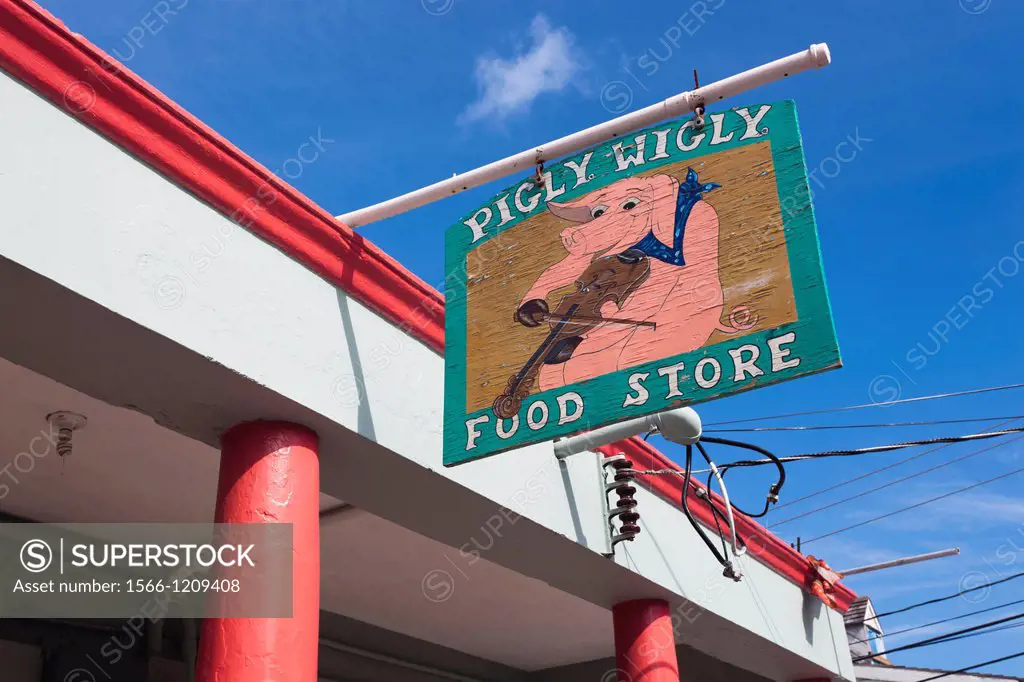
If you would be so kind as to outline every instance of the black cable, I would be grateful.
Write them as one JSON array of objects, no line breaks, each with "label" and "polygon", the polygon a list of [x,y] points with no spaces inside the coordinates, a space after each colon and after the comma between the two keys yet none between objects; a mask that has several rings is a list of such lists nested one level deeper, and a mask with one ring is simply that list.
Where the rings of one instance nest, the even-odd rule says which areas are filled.
[{"label": "black cable", "polygon": [[942,443],[957,443],[994,438],[1016,433],[1024,433],[1024,426],[992,432],[983,432],[961,436],[945,437],[905,442],[882,446],[875,446],[853,449],[828,451],[781,457],[772,459],[754,460],[743,460],[723,465],[724,468],[759,466],[769,464],[788,463],[798,461],[835,457],[856,456]]},{"label": "black cable", "polygon": [[918,508],[939,500],[944,499],[963,492],[1024,472],[1024,467],[1022,467],[1000,475],[929,499],[855,524],[803,541],[803,545],[842,533],[904,512]]},{"label": "black cable", "polygon": [[871,403],[818,410],[807,411],[716,422],[706,424],[705,427],[719,426],[731,424],[752,422],[801,416],[847,411],[870,408],[890,407],[895,405],[985,393],[989,392],[1024,388],[1024,383],[1015,384],[934,395],[877,403]]},{"label": "black cable", "polygon": [[[724,538],[719,521],[728,525],[728,518],[724,511],[718,509],[712,497],[709,495],[707,499],[708,504],[716,519],[716,527],[720,535]],[[735,536],[737,547],[741,549],[746,549],[746,543],[742,536],[739,533],[737,528]]]},{"label": "black cable", "polygon": [[991,626],[1000,624],[1024,618],[1024,612],[1014,615],[944,634],[922,640],[876,653],[858,657],[851,659],[855,663],[866,660],[870,660],[893,653],[931,646],[937,644],[944,643],[947,638],[958,635],[975,632]]},{"label": "black cable", "polygon": [[709,494],[706,499],[708,505],[712,512],[712,517],[714,520],[717,533],[723,542],[723,547],[726,547],[725,535],[722,529],[722,520],[728,525],[728,522],[714,504]]},{"label": "black cable", "polygon": [[[700,471],[709,473],[708,482],[706,488],[709,494],[708,499],[712,509],[717,510],[710,495],[713,485],[712,481],[716,468],[723,479],[726,472],[734,464],[727,464],[717,468],[703,446],[703,442],[720,444],[750,450],[765,455],[767,459],[761,462],[775,464],[778,470],[778,480],[770,486],[765,505],[761,512],[755,514],[745,511],[730,501],[730,507],[740,513],[752,518],[760,518],[766,515],[771,505],[777,502],[779,494],[786,480],[786,473],[781,459],[766,449],[759,446],[723,438],[709,437],[703,437],[695,444],[710,468]],[[687,467],[683,473],[685,491],[685,484],[690,481],[693,473],[697,473],[692,470],[692,445],[687,445]],[[635,475],[679,475],[679,471],[672,469],[634,471]]]},{"label": "black cable", "polygon": [[704,433],[747,432],[772,432],[795,431],[831,430],[898,427],[944,425],[952,424],[1002,421],[1006,422],[1024,419],[1024,415],[1007,417],[986,417],[921,421],[861,424],[833,425],[784,426],[772,427],[730,428],[710,428],[704,429]]},{"label": "black cable", "polygon": [[[785,482],[786,478],[786,473],[782,463],[783,459],[778,457],[774,454],[766,449],[756,445],[724,438],[707,436],[700,439],[704,442],[721,444],[753,451],[763,455],[768,459],[764,463],[772,463],[778,468],[778,480],[776,493],[781,489]],[[727,468],[733,466],[732,464],[724,465]]]},{"label": "black cable", "polygon": [[1020,577],[1024,576],[1024,571],[1019,573],[994,581],[971,588],[965,590],[961,590],[953,594],[913,604],[894,610],[875,615],[876,619],[909,611],[920,607],[934,604],[950,600],[979,590],[984,589],[1013,580]]},{"label": "black cable", "polygon": [[933,466],[929,468],[889,482],[871,489],[841,499],[828,504],[779,521],[770,525],[769,528],[774,528],[791,522],[835,507],[898,484],[965,460],[1006,445],[1023,437],[1018,437],[977,450],[968,453],[962,456]]},{"label": "black cable", "polygon": [[[744,540],[729,523],[726,513],[718,509],[712,494],[712,485],[710,480],[702,496],[711,511],[717,533],[722,543],[721,552],[713,543],[691,512],[688,501],[691,483],[699,490],[700,485],[692,480],[693,445],[687,445],[680,500],[680,506],[691,525],[721,565],[728,569],[732,563],[727,559],[728,551],[728,543],[721,524],[724,522],[730,526],[730,537],[734,537],[735,547],[746,547]],[[778,459],[771,452],[754,445],[722,439],[711,439],[708,441],[729,445],[733,445],[761,453],[772,459]],[[777,492],[785,481],[785,472],[780,462],[779,466],[779,481],[771,486],[769,494],[769,503],[777,498]],[[712,471],[715,466],[713,461],[700,441],[694,444]],[[656,474],[680,474],[674,470],[659,470],[655,471],[635,471],[635,475]],[[752,516],[737,507],[730,502],[730,506],[738,512]],[[763,516],[767,511],[767,507],[759,516]]]},{"label": "black cable", "polygon": [[[732,508],[751,518],[762,518],[767,514],[772,504],[776,502],[786,480],[786,472],[781,460],[773,453],[759,446],[723,438],[705,436],[696,444],[710,464],[711,460],[703,449],[701,442],[714,443],[753,451],[761,454],[768,458],[767,463],[774,463],[778,470],[778,477],[776,482],[770,487],[763,510],[759,513],[755,514],[745,511],[735,504],[731,503]],[[723,479],[731,464],[719,466],[719,472]],[[707,489],[711,491],[711,482],[714,471],[709,472]]]},{"label": "black cable", "polygon": [[[717,468],[701,441],[695,443],[686,447],[685,464],[680,502],[682,508],[691,525],[712,552],[721,565],[727,569],[726,575],[730,574],[732,565],[728,558],[728,543],[722,527],[722,521],[730,526],[730,536],[734,542],[733,546],[738,552],[740,546],[746,549],[746,544],[729,520],[725,511],[720,510],[716,504],[712,492],[711,473],[703,496],[712,514],[716,530],[722,545],[720,552],[693,516],[688,504],[689,488],[692,482],[695,487],[699,489],[699,484],[692,480],[693,445],[695,445],[712,472]],[[763,454],[776,464],[779,472],[778,480],[770,487],[764,510],[760,514],[752,515],[742,510],[730,501],[729,506],[738,512],[756,518],[766,514],[771,503],[777,501],[779,492],[785,481],[785,470],[778,458],[768,450],[755,445],[719,438],[706,438],[705,441],[742,448]],[[646,473],[669,473],[678,474],[677,471],[666,470]],[[645,472],[635,472],[641,474]]]},{"label": "black cable", "polygon": [[[725,535],[722,530],[721,521],[724,520],[728,526],[728,519],[720,519],[721,514],[717,508],[713,503],[711,493],[712,488],[709,483],[705,488],[707,495],[706,500],[712,512],[712,516],[715,522],[716,531],[722,540],[723,554],[727,552],[727,543],[725,539]],[[709,466],[713,463],[706,451],[698,441],[695,445]]]},{"label": "black cable", "polygon": [[1006,625],[978,632],[951,637],[944,641],[948,642],[960,640],[1000,632],[1002,631],[1024,627],[1024,622],[1011,625]]},{"label": "black cable", "polygon": [[[736,542],[736,546],[746,548],[746,544],[734,526],[730,525],[726,513],[718,508],[711,493],[712,489],[711,477],[714,475],[709,473],[709,481],[705,488],[706,492],[706,501],[712,512],[718,534],[722,538],[723,546],[723,551],[726,551],[727,544],[722,528],[721,523],[729,525]],[[709,466],[713,463],[710,457],[702,445],[698,440],[695,444]],[[734,509],[743,513],[738,507],[730,502],[730,506]]]},{"label": "black cable", "polygon": [[990,665],[1018,658],[1024,655],[1024,651],[976,664],[953,671],[949,671],[917,681],[920,682],[932,682],[939,679],[966,672]]},{"label": "black cable", "polygon": [[[887,465],[869,471],[851,478],[845,479],[840,482],[815,491],[803,496],[775,506],[776,511],[782,508],[807,500],[867,478],[920,458],[926,455],[952,446],[952,444],[945,444],[932,448]],[[997,429],[1012,421],[1012,419],[992,427]]]},{"label": "black cable", "polygon": [[[765,517],[770,509],[771,501],[771,495],[769,495],[765,502],[764,507],[761,512],[754,514],[744,510],[730,500],[730,506],[736,511],[753,519]],[[712,488],[714,477],[714,471],[709,471],[706,485],[706,489],[710,491]],[[727,470],[720,470],[719,473],[724,482],[724,477]],[[711,499],[709,496],[709,504]]]},{"label": "black cable", "polygon": [[1024,433],[1024,427],[1016,427],[992,432],[983,432],[958,436],[939,437],[914,441],[909,441],[883,446],[872,446],[854,449],[836,450],[790,456],[782,458],[783,462],[843,456],[850,456],[883,452],[935,444],[950,444],[995,438],[1016,433]]},{"label": "black cable", "polygon": [[[724,551],[720,552],[710,540],[690,511],[688,504],[688,492],[690,485],[692,466],[692,446],[687,444],[686,448],[684,478],[681,495],[681,506],[685,514],[691,525],[713,554],[718,562],[723,566],[727,566],[728,562],[724,555]],[[723,550],[725,550],[725,542],[723,537]]]},{"label": "black cable", "polygon": [[[1014,601],[983,609],[923,624],[894,631],[884,633],[884,637],[891,638],[897,635],[921,629],[954,621],[1007,607],[1013,605],[1024,603],[1024,599],[1020,599]],[[849,644],[856,644],[869,642],[873,638],[869,637],[864,639],[854,640]]]}]

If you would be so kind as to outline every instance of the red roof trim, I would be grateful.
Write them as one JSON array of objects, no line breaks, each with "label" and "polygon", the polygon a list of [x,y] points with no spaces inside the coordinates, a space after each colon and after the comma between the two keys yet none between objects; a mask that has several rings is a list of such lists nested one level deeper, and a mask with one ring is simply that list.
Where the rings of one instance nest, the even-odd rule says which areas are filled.
[{"label": "red roof trim", "polygon": [[0,0],[0,67],[210,205],[289,254],[440,353],[443,346],[443,296],[381,251],[152,87],[29,0]]},{"label": "red roof trim", "polygon": [[[737,531],[746,544],[749,553],[780,574],[809,591],[815,575],[805,557],[755,521],[742,514],[734,513]],[[623,454],[632,461],[635,468],[643,470],[652,469],[670,469],[682,472],[681,467],[643,440],[635,438],[597,449],[606,456]],[[639,479],[648,489],[674,504],[680,504],[683,480],[681,476],[665,475],[647,475]],[[691,495],[689,506],[695,518],[709,528],[714,528],[715,520],[707,503]],[[838,610],[845,612],[857,596],[845,586],[841,584],[835,586],[835,594]],[[722,508],[722,499],[713,494],[717,504]]]},{"label": "red roof trim", "polygon": [[[439,353],[444,351],[444,297],[366,239],[336,219],[151,86],[29,0],[0,0],[0,68],[232,219],[285,252]],[[784,576],[809,589],[812,574],[805,558],[752,520],[741,516],[737,524],[752,554]],[[641,468],[680,468],[643,441],[634,439],[604,449],[606,453],[623,452]],[[654,476],[647,479],[651,489],[671,502],[679,499],[682,479],[674,476]],[[843,611],[856,595],[839,585],[836,596]],[[694,504],[693,513],[703,522],[713,524],[710,510],[703,504]]]}]

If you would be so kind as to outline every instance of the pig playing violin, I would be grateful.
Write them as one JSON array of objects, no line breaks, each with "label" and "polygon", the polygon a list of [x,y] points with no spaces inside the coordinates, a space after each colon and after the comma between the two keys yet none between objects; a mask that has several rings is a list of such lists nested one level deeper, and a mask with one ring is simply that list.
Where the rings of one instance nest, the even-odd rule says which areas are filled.
[{"label": "pig playing violin", "polygon": [[558,344],[538,360],[536,375],[540,390],[553,389],[649,361],[700,349],[715,331],[734,333],[752,328],[746,308],[739,307],[730,311],[728,324],[722,321],[724,301],[718,265],[719,220],[715,210],[702,197],[720,186],[714,183],[700,183],[696,172],[689,168],[684,183],[666,174],[623,179],[573,201],[546,204],[551,213],[572,223],[560,233],[567,256],[544,271],[522,298],[515,312],[515,321],[528,327],[571,322],[571,315],[552,313],[560,309],[558,301],[547,302],[553,292],[575,284],[577,296],[592,284],[581,280],[581,273],[593,273],[600,262],[642,273],[613,300],[608,300],[576,331],[563,331]]}]

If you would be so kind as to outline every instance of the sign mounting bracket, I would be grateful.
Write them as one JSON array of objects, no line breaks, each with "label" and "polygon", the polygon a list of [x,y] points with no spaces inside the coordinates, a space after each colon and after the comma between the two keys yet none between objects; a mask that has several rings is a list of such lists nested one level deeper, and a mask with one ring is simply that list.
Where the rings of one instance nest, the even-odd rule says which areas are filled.
[{"label": "sign mounting bracket", "polygon": [[374,205],[336,216],[337,220],[354,229],[391,217],[504,177],[607,141],[629,132],[689,113],[709,102],[716,102],[801,72],[824,67],[832,62],[828,44],[818,43],[802,51],[695,89],[677,94],[655,104],[461,174]]}]

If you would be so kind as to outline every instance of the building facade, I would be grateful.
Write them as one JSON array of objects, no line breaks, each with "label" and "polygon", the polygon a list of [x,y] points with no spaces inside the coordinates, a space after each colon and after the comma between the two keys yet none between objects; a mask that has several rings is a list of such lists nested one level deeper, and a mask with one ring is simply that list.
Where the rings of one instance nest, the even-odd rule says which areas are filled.
[{"label": "building facade", "polygon": [[[443,403],[444,298],[406,269],[29,0],[0,0],[0,375],[3,385],[2,451],[10,460],[0,509],[8,522],[280,522],[294,525],[293,617],[289,619],[0,620],[0,659],[10,682],[111,680],[282,682],[322,680],[654,680],[683,678],[711,680],[854,680],[842,614],[856,596],[839,584],[833,609],[810,592],[817,575],[807,559],[747,518],[737,522],[748,548],[740,583],[725,577],[679,509],[679,476],[645,477],[636,494],[642,532],[635,540],[611,546],[603,458],[623,452],[639,469],[679,467],[639,439],[558,460],[549,442],[452,469],[441,465],[441,407]],[[86,416],[65,456],[47,446],[48,415],[63,410]],[[693,502],[694,514],[710,529],[715,521],[706,503]]]}]

